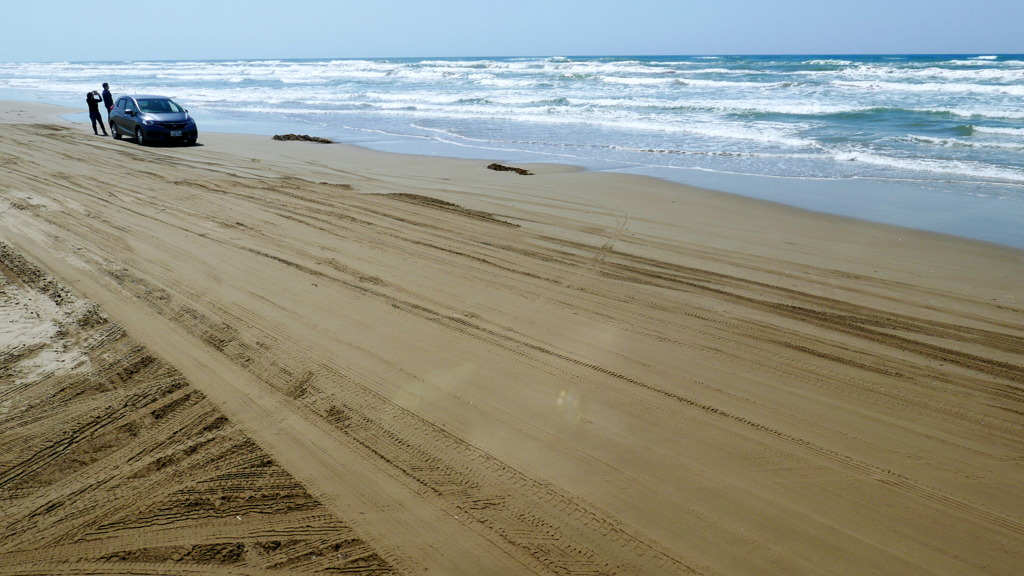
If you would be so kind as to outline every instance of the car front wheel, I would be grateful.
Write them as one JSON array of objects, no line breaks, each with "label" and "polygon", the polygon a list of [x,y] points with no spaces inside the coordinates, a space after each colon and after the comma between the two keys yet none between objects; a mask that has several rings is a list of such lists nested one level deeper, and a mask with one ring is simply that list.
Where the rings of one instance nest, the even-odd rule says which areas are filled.
[{"label": "car front wheel", "polygon": [[138,145],[145,145],[148,143],[144,139],[143,129],[139,128],[136,128],[135,134]]}]

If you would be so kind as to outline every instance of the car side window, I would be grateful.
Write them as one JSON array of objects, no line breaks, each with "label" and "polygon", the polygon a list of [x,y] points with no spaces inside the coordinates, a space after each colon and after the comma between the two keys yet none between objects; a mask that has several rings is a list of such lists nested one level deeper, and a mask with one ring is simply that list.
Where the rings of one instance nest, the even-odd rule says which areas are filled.
[{"label": "car side window", "polygon": [[135,102],[130,99],[125,99],[125,111],[131,112],[132,111],[137,111],[137,110],[134,103]]}]

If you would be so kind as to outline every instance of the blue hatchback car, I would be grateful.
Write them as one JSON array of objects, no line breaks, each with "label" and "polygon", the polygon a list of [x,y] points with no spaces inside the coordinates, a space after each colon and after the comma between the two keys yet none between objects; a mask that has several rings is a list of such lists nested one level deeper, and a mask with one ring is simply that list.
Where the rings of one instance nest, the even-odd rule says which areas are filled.
[{"label": "blue hatchback car", "polygon": [[196,123],[190,116],[187,110],[168,97],[155,95],[119,96],[110,112],[110,127],[112,136],[116,139],[120,139],[124,136],[134,137],[140,145],[162,142],[181,142],[187,144],[195,144],[198,138],[198,131]]}]

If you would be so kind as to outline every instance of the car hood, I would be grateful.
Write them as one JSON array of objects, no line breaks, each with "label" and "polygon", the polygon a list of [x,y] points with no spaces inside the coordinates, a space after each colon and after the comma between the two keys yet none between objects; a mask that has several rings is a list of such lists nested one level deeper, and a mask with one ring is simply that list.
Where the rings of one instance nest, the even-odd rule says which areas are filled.
[{"label": "car hood", "polygon": [[186,121],[189,117],[187,113],[145,113],[146,117],[157,121],[166,122],[181,122]]}]

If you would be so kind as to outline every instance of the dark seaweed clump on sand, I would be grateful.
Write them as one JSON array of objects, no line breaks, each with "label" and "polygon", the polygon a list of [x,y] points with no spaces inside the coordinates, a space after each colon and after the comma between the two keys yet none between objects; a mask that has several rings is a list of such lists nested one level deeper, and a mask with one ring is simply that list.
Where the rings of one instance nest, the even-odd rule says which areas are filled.
[{"label": "dark seaweed clump on sand", "polygon": [[298,141],[324,143],[333,143],[333,141],[329,139],[307,135],[289,134],[277,135],[273,136],[273,140],[284,141]]},{"label": "dark seaweed clump on sand", "polygon": [[491,170],[500,171],[509,171],[514,172],[521,175],[532,175],[532,172],[522,168],[511,167],[496,163],[493,163],[486,167]]}]

